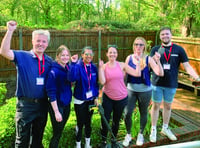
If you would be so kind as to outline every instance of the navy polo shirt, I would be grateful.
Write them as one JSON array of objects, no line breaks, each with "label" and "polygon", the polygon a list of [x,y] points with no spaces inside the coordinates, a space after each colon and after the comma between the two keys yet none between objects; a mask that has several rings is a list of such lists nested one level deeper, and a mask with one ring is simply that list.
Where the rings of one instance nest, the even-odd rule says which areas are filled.
[{"label": "navy polo shirt", "polygon": [[[47,94],[45,90],[45,86],[48,73],[51,67],[52,59],[48,56],[44,54],[45,63],[44,68],[44,72],[39,76],[39,70],[38,59],[32,51],[21,51],[14,50],[14,62],[16,66],[17,72],[17,81],[16,96],[19,97],[25,97],[35,99],[40,99],[47,98]],[[44,85],[37,85],[36,82],[36,78],[38,78],[38,77],[44,78]],[[42,66],[42,60],[41,62],[41,68]]]}]

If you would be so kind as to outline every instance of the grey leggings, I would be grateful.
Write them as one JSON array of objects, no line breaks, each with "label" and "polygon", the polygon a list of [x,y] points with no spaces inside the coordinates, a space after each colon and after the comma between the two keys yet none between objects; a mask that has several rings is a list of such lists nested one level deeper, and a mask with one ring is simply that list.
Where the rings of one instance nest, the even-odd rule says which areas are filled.
[{"label": "grey leggings", "polygon": [[136,101],[138,101],[138,105],[140,114],[140,133],[143,133],[145,127],[147,122],[147,118],[148,108],[150,101],[152,93],[152,91],[151,90],[146,92],[135,92],[128,89],[128,104],[125,108],[125,122],[127,133],[129,134],[131,133],[132,119],[132,114],[136,106]]}]

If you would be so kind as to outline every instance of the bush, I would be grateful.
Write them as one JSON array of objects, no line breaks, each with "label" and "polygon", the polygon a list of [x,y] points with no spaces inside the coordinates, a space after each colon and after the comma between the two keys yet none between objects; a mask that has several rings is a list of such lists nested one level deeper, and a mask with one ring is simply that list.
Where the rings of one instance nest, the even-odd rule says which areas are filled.
[{"label": "bush", "polygon": [[5,104],[5,99],[6,101],[5,97],[7,92],[6,86],[6,83],[0,83],[0,104],[1,106],[4,102]]},{"label": "bush", "polygon": [[15,138],[15,122],[14,120],[16,108],[16,98],[12,98],[8,100],[6,100],[6,104],[0,107],[0,116],[1,114],[0,123],[0,148],[8,148],[13,147],[14,142]]},{"label": "bush", "polygon": [[[14,119],[16,108],[15,110],[16,98],[12,98],[8,100],[7,100],[5,105],[1,106],[0,109],[1,118],[0,119],[0,148],[8,148],[13,147],[14,142],[15,138],[15,124]],[[60,140],[59,147],[63,147],[74,148],[75,142],[75,135],[76,119],[73,102],[71,105],[71,111],[70,116],[66,125],[63,132],[62,136]],[[101,120],[100,115],[96,109],[94,113],[92,120],[92,129],[91,142],[92,146],[96,146],[95,147],[101,143],[101,139],[100,128]],[[136,108],[132,116],[133,125],[132,126],[132,132],[131,130],[132,137],[136,138],[140,128],[140,116],[138,108]],[[49,144],[52,134],[52,128],[50,118],[48,115],[48,119],[44,134],[43,140],[43,144],[45,148],[49,148]],[[126,134],[126,130],[124,122],[123,118],[122,120],[121,118],[119,131],[117,139],[119,140],[123,140]],[[151,124],[151,120],[149,112],[148,114],[148,119],[146,127],[144,131],[144,136],[146,136],[150,134]],[[161,115],[158,121],[158,129],[159,131],[162,125],[162,118]],[[110,133],[108,136],[108,142],[109,142],[111,138]],[[83,133],[82,143],[86,142],[85,141],[84,139],[84,135]],[[177,126],[173,125],[170,125],[170,127],[174,128]],[[151,106],[150,104],[149,109],[150,111]]]}]

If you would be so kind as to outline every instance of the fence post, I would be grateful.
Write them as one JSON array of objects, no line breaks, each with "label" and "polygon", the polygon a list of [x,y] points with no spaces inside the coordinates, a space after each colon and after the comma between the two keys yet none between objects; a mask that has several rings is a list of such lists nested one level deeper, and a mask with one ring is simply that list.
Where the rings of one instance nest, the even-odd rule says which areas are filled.
[{"label": "fence post", "polygon": [[98,39],[98,62],[100,58],[101,60],[101,30],[99,30]]},{"label": "fence post", "polygon": [[23,50],[23,43],[22,32],[22,28],[20,28],[19,31],[19,49],[22,50]]}]

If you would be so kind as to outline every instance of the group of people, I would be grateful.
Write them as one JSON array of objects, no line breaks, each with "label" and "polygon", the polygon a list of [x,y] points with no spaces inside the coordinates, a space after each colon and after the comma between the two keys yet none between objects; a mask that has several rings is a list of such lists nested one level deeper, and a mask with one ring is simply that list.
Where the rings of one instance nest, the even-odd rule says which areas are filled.
[{"label": "group of people", "polygon": [[[15,50],[11,50],[11,41],[13,33],[18,25],[14,20],[7,22],[7,31],[1,43],[0,54],[4,57],[14,62],[17,69],[17,87],[16,94],[17,98],[16,111],[16,134],[15,147],[26,148],[30,147],[35,148],[43,148],[42,141],[43,135],[47,120],[47,116],[49,111],[53,132],[49,147],[54,148],[58,147],[60,138],[70,114],[70,106],[73,95],[74,97],[74,107],[76,115],[76,148],[81,148],[81,143],[83,128],[85,133],[85,148],[90,148],[91,127],[91,123],[93,111],[89,110],[90,105],[100,106],[98,99],[99,93],[99,81],[102,86],[102,106],[104,110],[105,117],[108,123],[112,117],[112,133],[116,138],[118,132],[120,120],[124,114],[126,129],[127,133],[122,143],[126,147],[130,145],[131,140],[132,114],[138,102],[140,117],[140,130],[137,137],[136,145],[143,145],[144,141],[143,132],[147,122],[148,107],[152,98],[151,120],[152,124],[150,138],[150,142],[156,142],[157,132],[156,128],[160,106],[163,100],[163,125],[161,133],[172,140],[177,140],[176,136],[172,133],[168,126],[171,113],[171,107],[178,83],[178,69],[181,62],[185,69],[196,81],[200,81],[200,78],[190,65],[186,54],[183,48],[177,45],[172,43],[171,38],[172,36],[171,29],[167,27],[161,28],[160,33],[161,45],[152,48],[150,55],[144,54],[147,47],[146,40],[142,37],[137,37],[133,43],[133,54],[129,55],[124,62],[117,61],[118,54],[116,45],[108,45],[108,49],[106,54],[108,59],[106,63],[100,59],[98,68],[92,61],[94,55],[92,47],[89,46],[83,47],[80,59],[77,54],[71,56],[69,49],[65,45],[61,45],[56,51],[56,56],[55,61],[44,53],[50,41],[50,34],[48,30],[35,30],[32,34],[32,49],[29,51]],[[106,147],[108,130],[107,126],[103,120],[101,120],[101,136],[102,140],[101,147]],[[74,84],[74,89],[72,93],[72,84]],[[115,145],[114,139],[111,145]],[[127,84],[124,82],[126,76]]]}]

